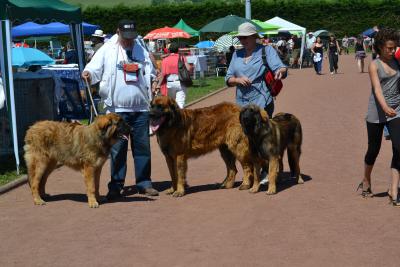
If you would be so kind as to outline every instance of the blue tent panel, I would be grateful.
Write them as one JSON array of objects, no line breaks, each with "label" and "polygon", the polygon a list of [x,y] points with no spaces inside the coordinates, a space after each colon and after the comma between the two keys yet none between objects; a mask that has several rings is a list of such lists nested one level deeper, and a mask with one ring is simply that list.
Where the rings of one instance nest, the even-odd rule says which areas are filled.
[{"label": "blue tent panel", "polygon": [[202,41],[198,43],[195,46],[195,47],[200,48],[210,48],[214,46],[214,42],[212,41]]},{"label": "blue tent panel", "polygon": [[[28,36],[46,36],[61,35],[65,35],[70,34],[70,26],[59,22],[54,22],[47,24],[37,24],[33,22],[28,22],[17,26],[13,27],[11,32],[13,38],[17,37]],[[90,35],[94,33],[96,29],[99,29],[99,26],[83,22],[82,24],[85,35]]]},{"label": "blue tent panel", "polygon": [[366,30],[361,34],[364,36],[373,37],[376,33],[376,31],[372,28]]}]

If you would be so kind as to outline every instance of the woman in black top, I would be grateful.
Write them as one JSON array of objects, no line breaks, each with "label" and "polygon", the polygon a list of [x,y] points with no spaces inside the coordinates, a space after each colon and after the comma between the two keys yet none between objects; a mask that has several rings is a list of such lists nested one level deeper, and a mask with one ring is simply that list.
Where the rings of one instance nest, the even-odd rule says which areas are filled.
[{"label": "woman in black top", "polygon": [[340,52],[340,48],[338,42],[334,36],[332,35],[331,35],[329,40],[328,47],[328,55],[330,67],[330,70],[331,74],[337,73],[338,65],[338,56]]},{"label": "woman in black top", "polygon": [[318,75],[321,75],[322,66],[323,56],[323,45],[322,41],[320,37],[317,37],[316,40],[311,49],[311,51],[313,54],[313,58],[314,66],[315,70]]},{"label": "woman in black top", "polygon": [[359,71],[362,73],[364,72],[364,59],[366,56],[366,49],[362,36],[358,36],[355,46],[355,58],[356,58]]}]

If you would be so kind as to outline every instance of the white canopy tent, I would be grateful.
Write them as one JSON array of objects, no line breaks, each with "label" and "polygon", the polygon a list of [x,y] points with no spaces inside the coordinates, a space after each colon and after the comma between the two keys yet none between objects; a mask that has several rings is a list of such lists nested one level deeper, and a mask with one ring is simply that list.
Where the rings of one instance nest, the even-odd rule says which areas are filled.
[{"label": "white canopy tent", "polygon": [[[305,43],[306,29],[306,28],[300,26],[281,18],[277,16],[273,18],[266,21],[264,22],[269,23],[280,27],[279,30],[280,31],[296,31],[301,32],[301,40],[302,40],[301,44],[300,61],[302,61]],[[300,63],[300,67],[301,69],[301,65]]]}]

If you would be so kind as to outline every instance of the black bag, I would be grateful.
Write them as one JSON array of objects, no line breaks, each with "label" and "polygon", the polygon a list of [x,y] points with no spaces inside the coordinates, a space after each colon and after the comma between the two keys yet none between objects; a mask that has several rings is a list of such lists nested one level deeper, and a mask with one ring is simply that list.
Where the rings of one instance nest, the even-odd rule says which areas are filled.
[{"label": "black bag", "polygon": [[190,74],[185,65],[185,63],[182,55],[179,55],[178,64],[178,71],[179,79],[183,85],[187,87],[193,85],[193,82],[190,76]]}]

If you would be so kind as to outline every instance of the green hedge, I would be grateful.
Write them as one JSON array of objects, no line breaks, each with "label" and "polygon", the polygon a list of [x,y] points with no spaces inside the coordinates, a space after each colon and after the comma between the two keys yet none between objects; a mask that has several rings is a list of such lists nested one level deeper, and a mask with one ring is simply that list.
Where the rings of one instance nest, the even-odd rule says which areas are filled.
[{"label": "green hedge", "polygon": [[[326,0],[295,0],[291,1],[265,0],[252,0],[252,17],[261,20],[266,20],[275,16],[279,16],[283,18],[305,27],[310,31],[321,29],[326,29],[335,33],[340,37],[345,34],[356,35],[368,28],[377,25],[396,27],[400,24],[400,0],[344,0],[340,1]],[[198,29],[214,19],[231,14],[241,16],[245,15],[244,1],[237,0],[225,2],[221,1],[207,1],[199,3],[184,2],[179,4],[162,4],[146,6],[129,7],[121,5],[110,8],[90,6],[83,11],[84,20],[101,26],[104,31],[114,33],[118,20],[122,18],[132,18],[137,22],[139,32],[143,35],[156,28],[167,26],[172,26],[182,18],[193,28]]]}]

